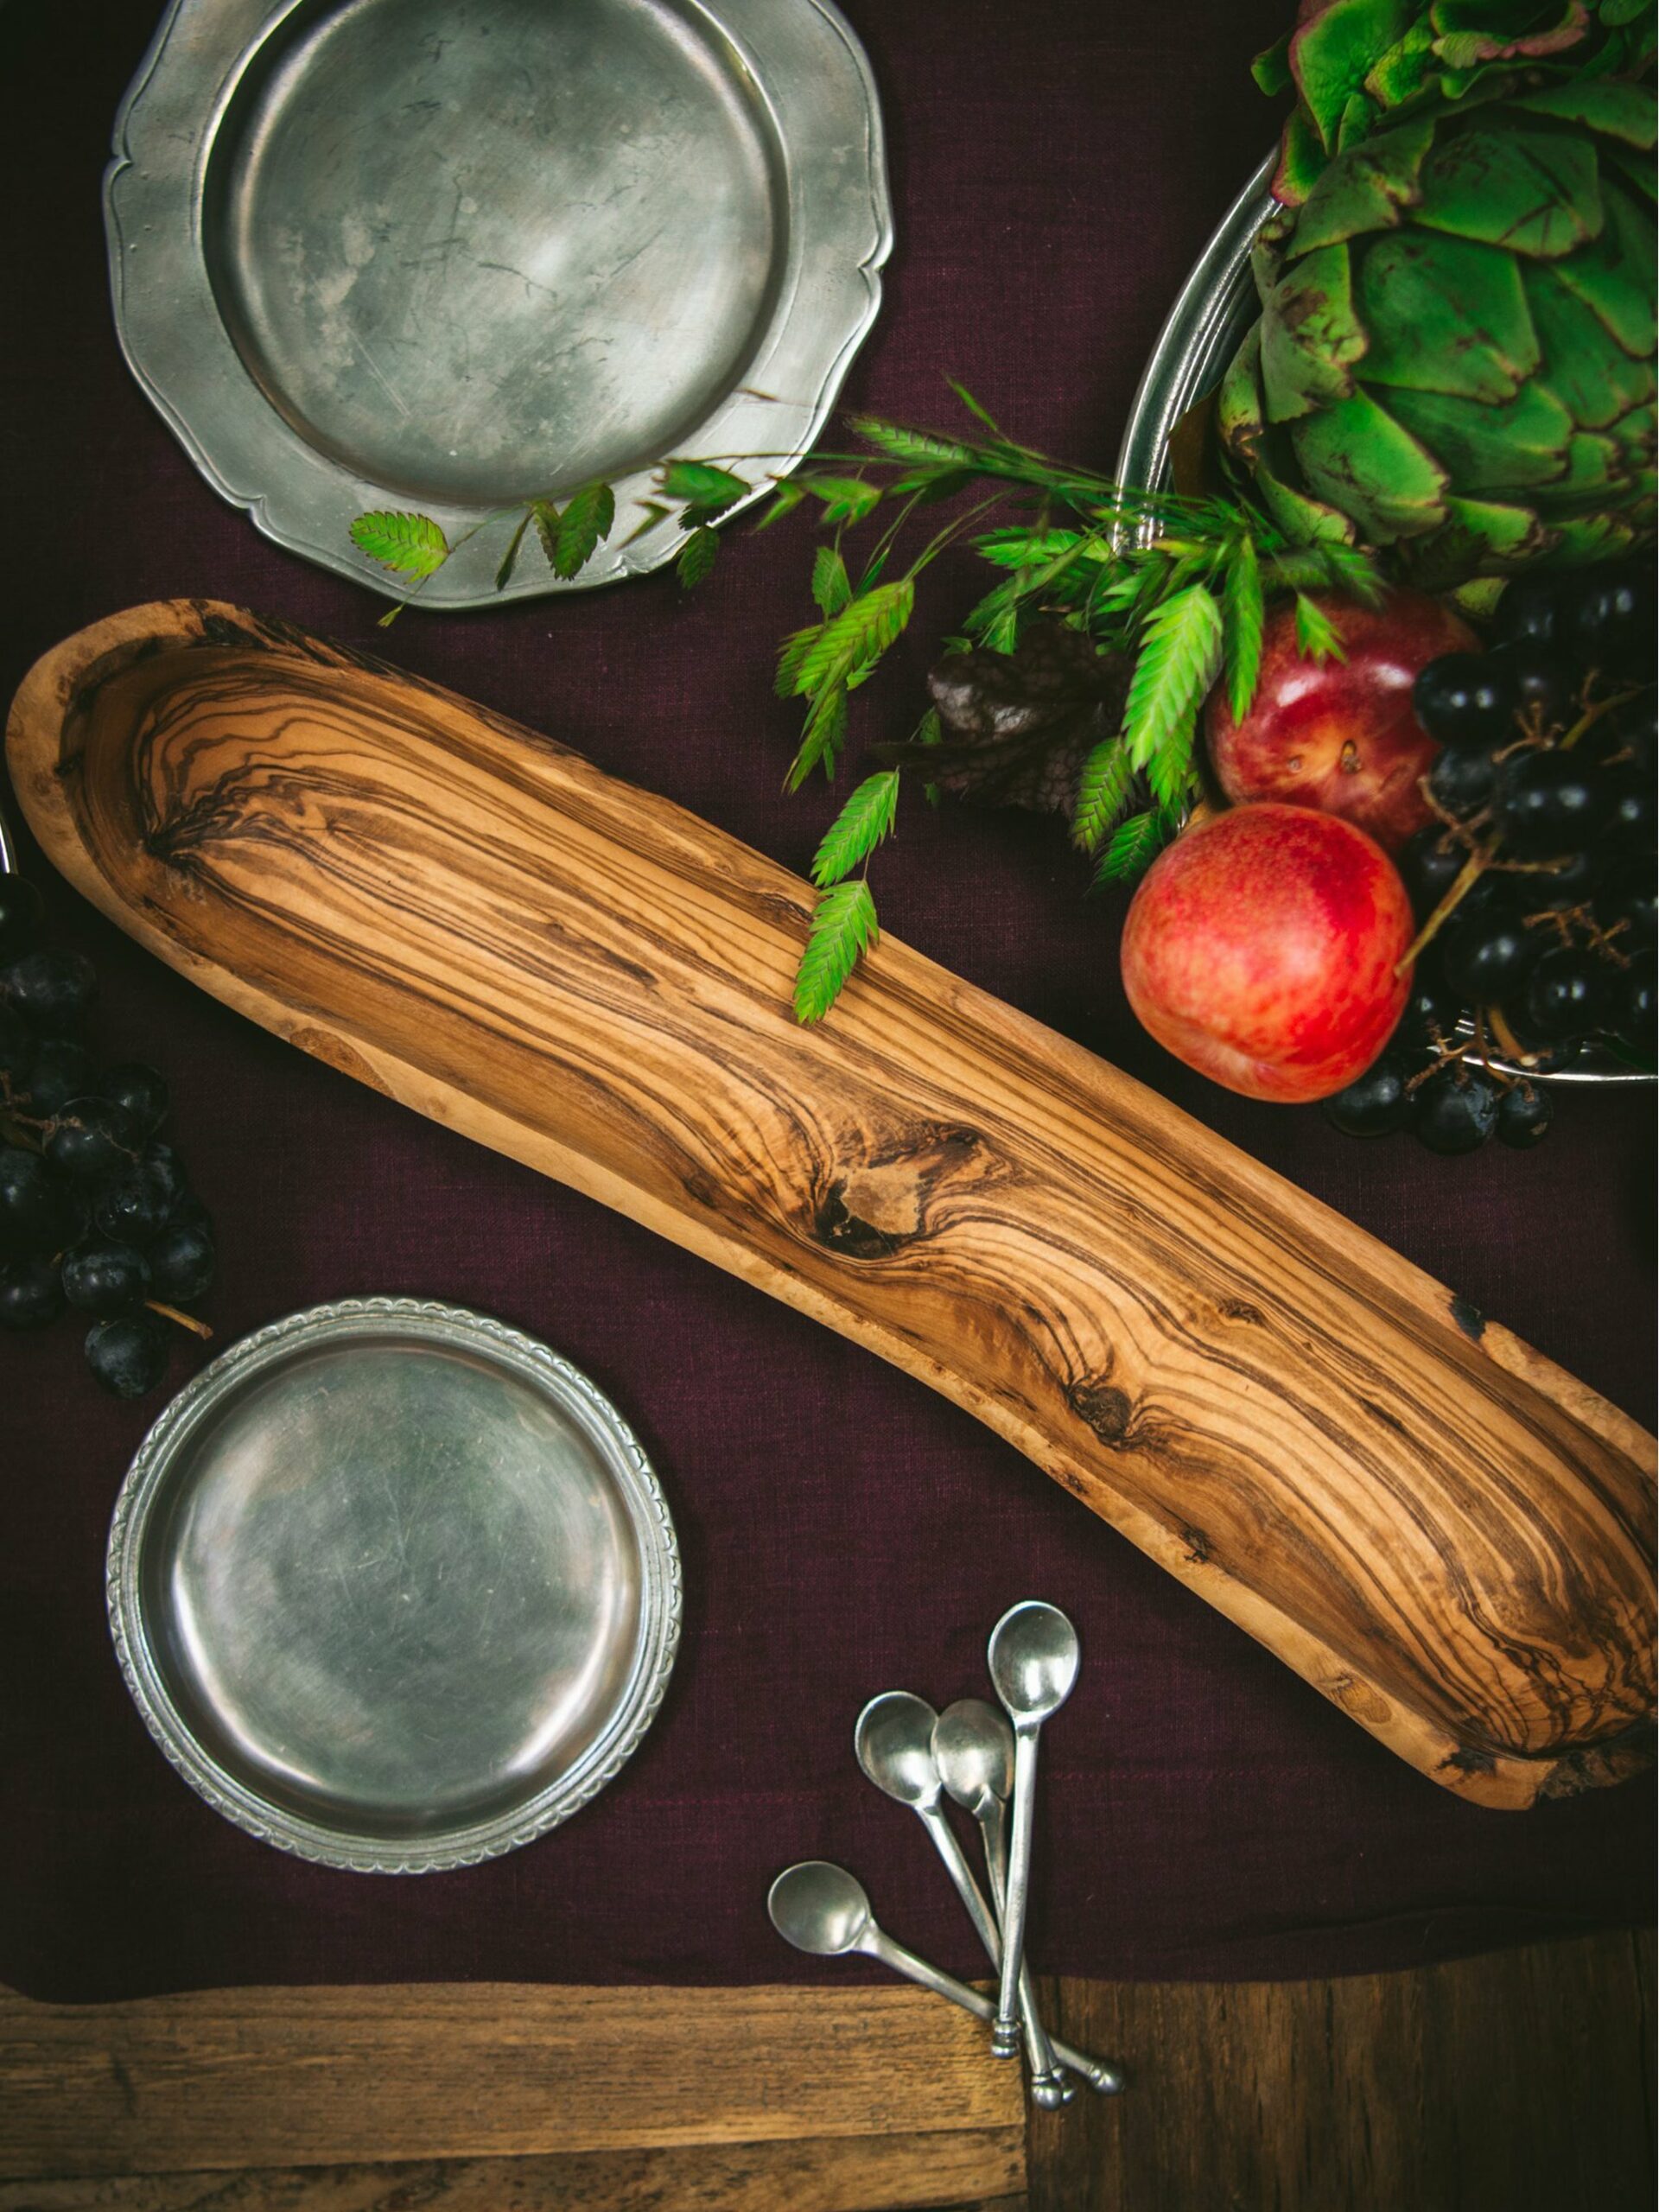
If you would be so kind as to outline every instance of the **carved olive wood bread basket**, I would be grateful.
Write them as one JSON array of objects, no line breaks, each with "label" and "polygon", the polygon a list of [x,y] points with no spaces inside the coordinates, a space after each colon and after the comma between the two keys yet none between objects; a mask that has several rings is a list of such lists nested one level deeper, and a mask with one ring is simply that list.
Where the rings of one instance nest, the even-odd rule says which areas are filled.
[{"label": "carved olive wood bread basket", "polygon": [[1510,1808],[1618,1777],[1646,1761],[1652,1700],[1651,1439],[1611,1406],[1386,1249],[1096,1058],[887,938],[821,1029],[795,1025],[789,995],[811,897],[802,881],[671,803],[621,785],[563,747],[396,670],[222,604],[180,601],[133,608],[73,636],[35,666],[15,701],[8,747],[19,798],[50,858],[84,894],[158,957],[260,1023],[393,1097],[607,1203],[872,1349],[969,1409],[1425,1774],[1482,1804]]}]

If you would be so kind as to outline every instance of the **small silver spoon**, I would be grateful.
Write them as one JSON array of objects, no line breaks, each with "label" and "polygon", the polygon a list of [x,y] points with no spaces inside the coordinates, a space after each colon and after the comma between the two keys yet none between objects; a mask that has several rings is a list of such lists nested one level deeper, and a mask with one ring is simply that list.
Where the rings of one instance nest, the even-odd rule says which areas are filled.
[{"label": "small silver spoon", "polygon": [[[1006,1802],[1012,1791],[1015,1755],[1015,1735],[1003,1713],[982,1700],[968,1698],[948,1706],[935,1723],[931,1742],[937,1765],[948,1795],[972,1815],[980,1827],[993,1901],[1000,1919],[1005,1910],[1007,1845]],[[1080,2072],[1099,2094],[1121,2093],[1125,2079],[1119,2068],[1078,2053],[1055,2037],[1050,2045],[1063,2065]],[[1022,1993],[1029,1976],[1021,1964]]]},{"label": "small silver spoon", "polygon": [[1027,1913],[1039,1732],[1044,1722],[1061,1707],[1075,1683],[1081,1655],[1073,1624],[1055,1606],[1030,1599],[1012,1606],[993,1630],[987,1649],[989,1669],[996,1694],[1014,1726],[1015,1744],[1012,1834],[1002,1921],[1003,1946],[998,2005],[991,2044],[995,2056],[1013,2057],[1019,2050],[1018,1990]]},{"label": "small silver spoon", "polygon": [[888,1937],[874,1921],[866,1891],[849,1872],[829,1862],[808,1861],[791,1866],[775,1878],[768,1896],[768,1913],[778,1932],[796,1948],[817,1955],[838,1955],[858,1952],[876,1959],[900,1975],[940,1995],[988,2023],[996,2011],[990,1999],[937,1969]]},{"label": "small silver spoon", "polygon": [[[942,1808],[944,1788],[931,1746],[938,1716],[930,1704],[910,1693],[897,1691],[878,1694],[861,1711],[855,1728],[855,1757],[867,1777],[887,1795],[916,1812],[925,1825],[982,1941],[994,1969],[1000,1967],[1001,1946],[999,1928]],[[1058,2075],[1053,2050],[1038,2013],[1028,1975],[1020,1977],[1019,1997],[1034,2101],[1046,2109],[1055,2109],[1073,2094]]]}]

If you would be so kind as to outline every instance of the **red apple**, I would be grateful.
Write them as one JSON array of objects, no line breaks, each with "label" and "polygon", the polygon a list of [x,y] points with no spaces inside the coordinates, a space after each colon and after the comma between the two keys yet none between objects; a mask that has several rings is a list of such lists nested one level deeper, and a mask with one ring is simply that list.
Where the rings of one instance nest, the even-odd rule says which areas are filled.
[{"label": "red apple", "polygon": [[1410,978],[1394,972],[1414,938],[1412,910],[1399,874],[1376,841],[1349,822],[1300,806],[1266,804],[1232,809],[1187,830],[1158,858],[1136,893],[1126,919],[1122,951],[1123,981],[1132,1008],[1152,1035],[1176,1057],[1226,1087],[1250,1096],[1290,1103],[1316,1100],[1342,1090],[1376,1059],[1403,1011]]},{"label": "red apple", "polygon": [[1393,853],[1433,817],[1419,786],[1440,749],[1412,711],[1412,683],[1422,665],[1446,653],[1478,651],[1478,640],[1458,616],[1435,599],[1401,589],[1372,611],[1344,598],[1321,598],[1316,602],[1338,627],[1346,659],[1315,662],[1298,653],[1294,599],[1274,605],[1266,621],[1260,679],[1253,703],[1242,722],[1235,722],[1219,686],[1205,714],[1209,753],[1222,789],[1235,804],[1276,801],[1313,808],[1356,823]]}]

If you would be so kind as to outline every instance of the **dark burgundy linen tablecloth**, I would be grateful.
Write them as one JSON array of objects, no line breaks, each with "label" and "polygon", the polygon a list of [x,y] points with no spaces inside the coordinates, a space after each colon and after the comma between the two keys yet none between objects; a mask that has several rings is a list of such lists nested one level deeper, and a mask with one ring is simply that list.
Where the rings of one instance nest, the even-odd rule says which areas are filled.
[{"label": "dark burgundy linen tablecloth", "polygon": [[[1047,1739],[1033,1943],[1042,1967],[1113,1976],[1296,1975],[1370,1968],[1648,1915],[1655,1858],[1651,1789],[1643,1781],[1516,1816],[1460,1804],[1386,1751],[966,1414],[824,1330],[582,1198],[405,1112],[249,1026],[146,957],[41,870],[56,927],[100,965],[109,1048],[157,1058],[175,1084],[178,1141],[220,1224],[225,1281],[211,1307],[222,1342],[308,1302],[367,1292],[469,1303],[543,1337],[596,1376],[647,1440],[676,1512],[687,1566],[687,1633],[661,1718],[622,1778],[563,1829],[487,1867],[417,1879],[339,1875],[283,1857],[223,1823],[168,1768],[127,1700],[105,1632],[101,1561],[111,1501],[154,1411],[104,1401],[82,1371],[77,1330],[0,1344],[0,1977],[38,1995],[86,1999],[196,1985],[423,1977],[723,1980],[815,1975],[766,1923],[766,1884],[790,1859],[824,1854],[860,1870],[893,1930],[958,1971],[977,1955],[918,1826],[861,1782],[850,1755],[852,1719],[873,1691],[906,1685],[939,1702],[982,1689],[986,1631],[1013,1599],[1044,1594],[1077,1618],[1086,1654],[1079,1690]],[[807,534],[732,535],[711,583],[688,599],[669,576],[481,616],[408,617],[383,640],[371,595],[276,550],[206,487],[123,367],[107,307],[98,184],[113,111],[154,25],[143,0],[9,9],[0,143],[6,321],[0,356],[7,543],[1,684],[67,632],[124,604],[172,594],[216,594],[370,646],[539,728],[803,869],[836,801],[778,796],[795,719],[770,693],[773,641],[806,615]],[[1073,0],[850,0],[879,78],[891,136],[899,242],[880,326],[855,367],[849,397],[916,420],[949,416],[948,371],[1029,438],[1109,467],[1141,364],[1180,276],[1271,135],[1246,65],[1288,13],[1288,0],[1199,0],[1081,7]],[[1647,1096],[1574,1096],[1543,1151],[1442,1162],[1402,1143],[1346,1143],[1318,1117],[1232,1099],[1163,1057],[1127,1014],[1116,979],[1115,916],[1091,903],[1058,829],[1028,818],[917,808],[876,872],[884,920],[910,942],[1109,1057],[1390,1243],[1646,1421],[1651,1419],[1652,1119]],[[887,731],[908,728],[924,659],[858,702]],[[943,578],[918,629],[936,636],[970,586]]]}]

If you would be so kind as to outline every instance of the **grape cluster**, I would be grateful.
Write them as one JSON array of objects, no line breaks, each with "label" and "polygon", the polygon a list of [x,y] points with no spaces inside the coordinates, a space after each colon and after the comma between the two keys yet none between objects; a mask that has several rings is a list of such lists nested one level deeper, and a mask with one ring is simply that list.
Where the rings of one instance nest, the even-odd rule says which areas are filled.
[{"label": "grape cluster", "polygon": [[1421,929],[1412,997],[1386,1052],[1361,1078],[1325,1103],[1326,1117],[1345,1133],[1369,1136],[1408,1127],[1432,1151],[1472,1152],[1492,1137],[1522,1148],[1540,1142],[1551,1124],[1548,1092],[1528,1077],[1568,1067],[1592,1046],[1637,1064],[1651,1064],[1656,1043],[1656,809],[1655,573],[1629,563],[1510,584],[1501,600],[1490,651],[1442,657],[1420,671],[1414,696],[1418,720],[1441,747],[1427,781],[1437,819],[1410,840],[1399,863]]},{"label": "grape cluster", "polygon": [[208,1290],[216,1268],[212,1226],[171,1146],[156,1138],[169,1104],[165,1083],[155,1068],[135,1062],[100,1067],[79,1033],[97,988],[92,965],[77,952],[41,944],[39,896],[21,875],[0,873],[0,1327],[18,1332],[47,1325],[68,1308],[91,1320],[85,1354],[96,1381],[117,1397],[137,1398],[158,1386],[168,1363],[168,1320],[207,1333],[185,1309]]}]

